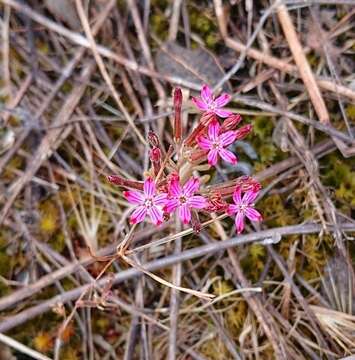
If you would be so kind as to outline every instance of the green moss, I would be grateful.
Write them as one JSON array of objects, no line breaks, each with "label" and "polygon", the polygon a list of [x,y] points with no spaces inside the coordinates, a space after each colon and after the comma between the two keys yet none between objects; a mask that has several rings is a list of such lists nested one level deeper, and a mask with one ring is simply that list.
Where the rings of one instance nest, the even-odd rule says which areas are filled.
[{"label": "green moss", "polygon": [[159,13],[155,13],[150,16],[150,24],[151,28],[155,34],[157,34],[161,40],[165,40],[166,39],[168,34],[169,24],[166,18],[163,14]]},{"label": "green moss", "polygon": [[0,250],[0,275],[6,277],[9,273],[11,269],[12,261],[11,262],[11,257],[6,254],[4,250]]},{"label": "green moss", "polygon": [[[223,342],[216,334],[215,337],[212,338],[204,342],[203,343],[199,350],[200,351],[202,355],[206,356],[207,359],[230,359],[230,354]],[[213,329],[211,329],[212,334],[213,333]]]},{"label": "green moss", "polygon": [[13,170],[22,170],[24,166],[24,162],[23,158],[17,155],[14,155],[8,163],[2,175],[2,177],[6,180],[11,180],[18,176]]},{"label": "green moss", "polygon": [[65,347],[62,353],[61,354],[63,358],[63,359],[70,360],[79,360],[82,358],[78,349],[73,347]]},{"label": "green moss", "polygon": [[257,136],[258,136],[260,140],[263,140],[268,137],[271,137],[272,135],[273,130],[274,126],[272,122],[269,117],[257,116],[252,123],[253,125],[253,133]]},{"label": "green moss", "polygon": [[197,6],[194,2],[188,8],[188,14],[189,12],[191,30],[199,35],[204,41],[206,46],[210,49],[214,49],[218,43],[220,38],[216,23],[216,19],[209,14],[208,11],[205,11]]},{"label": "green moss", "polygon": [[339,201],[341,211],[350,214],[351,208],[355,206],[355,171],[353,170],[355,167],[355,163],[354,159],[345,159],[335,153],[323,159],[321,163],[321,171],[323,183],[332,189],[334,194],[335,200]]},{"label": "green moss", "polygon": [[277,154],[277,148],[271,143],[264,143],[259,149],[259,155],[262,162],[272,162],[275,158]]},{"label": "green moss", "polygon": [[59,232],[50,238],[49,243],[54,250],[60,253],[64,250],[66,245],[64,233],[63,232]]},{"label": "green moss", "polygon": [[355,105],[352,104],[347,106],[345,111],[347,116],[349,120],[354,121],[355,121]]},{"label": "green moss", "polygon": [[0,280],[0,297],[2,297],[11,293],[11,289],[7,284]]},{"label": "green moss", "polygon": [[41,204],[40,205],[40,225],[39,223],[40,230],[44,235],[49,236],[53,235],[58,229],[60,225],[60,219],[59,210],[55,205],[53,201],[54,200],[48,200]]},{"label": "green moss", "polygon": [[234,290],[234,286],[228,281],[223,280],[221,281],[215,282],[213,285],[213,293],[218,296],[223,295],[229,293]]},{"label": "green moss", "polygon": [[226,325],[229,331],[235,335],[239,335],[247,316],[247,304],[243,301],[238,301],[234,307],[226,312],[225,317],[226,321]]}]

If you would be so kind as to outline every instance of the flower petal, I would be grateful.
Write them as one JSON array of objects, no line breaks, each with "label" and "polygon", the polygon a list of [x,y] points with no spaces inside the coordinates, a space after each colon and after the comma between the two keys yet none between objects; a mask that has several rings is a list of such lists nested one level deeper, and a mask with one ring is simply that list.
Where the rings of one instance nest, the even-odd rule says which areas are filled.
[{"label": "flower petal", "polygon": [[207,104],[210,104],[213,100],[213,94],[211,89],[207,84],[203,85],[201,92],[201,97],[203,101]]},{"label": "flower petal", "polygon": [[235,224],[237,232],[239,235],[244,229],[244,214],[242,212],[238,212],[236,215],[235,220]]},{"label": "flower petal", "polygon": [[217,108],[223,107],[224,106],[230,101],[231,97],[229,94],[225,93],[223,93],[223,94],[215,99],[214,102]]},{"label": "flower petal", "polygon": [[243,196],[242,203],[246,205],[248,205],[253,204],[259,193],[259,191],[257,191],[249,190],[248,192],[247,190]]},{"label": "flower petal", "polygon": [[153,200],[154,204],[155,205],[160,206],[164,206],[167,202],[167,198],[168,194],[164,193],[159,193],[161,194],[156,195]]},{"label": "flower petal", "polygon": [[256,209],[250,207],[245,210],[245,215],[252,221],[261,221],[263,219],[262,216]]},{"label": "flower petal", "polygon": [[208,150],[211,149],[212,145],[211,141],[207,139],[207,138],[203,136],[198,136],[196,140],[200,148],[204,150]]},{"label": "flower petal", "polygon": [[227,214],[231,216],[232,215],[236,214],[239,210],[239,206],[232,204],[230,204],[227,209]]},{"label": "flower petal", "polygon": [[187,202],[189,206],[193,208],[202,209],[206,207],[207,207],[208,203],[205,197],[196,195],[189,198]]},{"label": "flower petal", "polygon": [[150,217],[154,225],[160,225],[163,221],[163,213],[161,209],[160,209],[156,206],[152,206],[147,210]]},{"label": "flower petal", "polygon": [[219,109],[218,108],[214,110],[215,114],[222,118],[226,118],[231,115],[232,115],[232,112],[230,111]]},{"label": "flower petal", "polygon": [[186,204],[179,206],[179,216],[181,220],[182,220],[184,224],[188,224],[190,222],[191,218],[191,212],[187,204]]},{"label": "flower petal", "polygon": [[129,191],[124,191],[123,194],[129,203],[137,205],[141,205],[143,204],[145,199],[143,193],[141,192],[131,190]]},{"label": "flower petal", "polygon": [[233,143],[236,139],[236,132],[234,131],[228,131],[220,135],[219,136],[219,143],[224,147],[225,147]]},{"label": "flower petal", "polygon": [[175,196],[173,197],[178,197],[180,196],[182,192],[179,180],[178,178],[174,178],[174,179],[170,181],[169,187],[169,191],[170,195]]},{"label": "flower petal", "polygon": [[150,177],[148,177],[144,182],[144,193],[147,199],[148,198],[152,198],[154,195],[156,191],[156,188],[154,180]]},{"label": "flower petal", "polygon": [[233,194],[233,199],[236,205],[240,205],[242,204],[241,193],[241,187],[238,186],[235,190]]},{"label": "flower petal", "polygon": [[133,212],[130,218],[130,220],[131,224],[135,224],[139,223],[143,221],[146,215],[147,211],[146,207],[144,206],[138,206]]},{"label": "flower petal", "polygon": [[203,111],[207,111],[208,109],[208,105],[202,100],[198,98],[194,97],[191,98],[193,102],[197,108]]},{"label": "flower petal", "polygon": [[237,162],[237,158],[231,151],[224,149],[220,149],[218,152],[222,159],[232,164],[236,164]]},{"label": "flower petal", "polygon": [[199,189],[200,183],[198,179],[196,178],[192,178],[187,181],[183,188],[183,194],[188,197],[192,195]]},{"label": "flower petal", "polygon": [[209,165],[214,166],[216,165],[218,158],[218,151],[215,149],[211,150],[210,150],[207,156],[208,161]]},{"label": "flower petal", "polygon": [[170,213],[174,212],[179,205],[179,200],[177,199],[168,199],[164,207],[164,211]]},{"label": "flower petal", "polygon": [[210,141],[214,141],[217,140],[220,129],[220,125],[219,125],[218,121],[214,121],[209,125],[208,130],[208,134]]}]

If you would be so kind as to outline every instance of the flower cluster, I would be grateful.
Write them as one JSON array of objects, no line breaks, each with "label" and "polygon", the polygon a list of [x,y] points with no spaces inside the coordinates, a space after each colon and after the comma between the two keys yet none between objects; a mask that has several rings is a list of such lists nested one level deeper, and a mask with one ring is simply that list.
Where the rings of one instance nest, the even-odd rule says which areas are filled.
[{"label": "flower cluster", "polygon": [[[222,108],[230,101],[231,96],[225,93],[215,99],[209,86],[203,85],[200,98],[192,98],[193,103],[203,112],[197,127],[183,140],[181,118],[182,93],[180,89],[175,89],[174,96],[175,119],[174,126],[174,132],[175,150],[172,146],[166,152],[155,133],[150,132],[148,139],[151,146],[150,155],[152,167],[143,183],[134,181],[130,181],[114,175],[107,177],[110,182],[128,189],[122,193],[129,203],[135,206],[129,220],[133,224],[140,223],[148,216],[153,224],[158,225],[171,216],[175,212],[184,224],[192,223],[195,229],[199,229],[199,213],[215,213],[222,212],[235,217],[236,232],[241,233],[244,229],[245,218],[257,222],[262,220],[261,214],[253,207],[261,187],[257,181],[249,177],[242,177],[230,182],[210,186],[206,189],[200,190],[201,180],[191,174],[198,173],[202,169],[201,165],[207,160],[209,167],[216,166],[219,159],[234,165],[238,162],[237,156],[227,148],[236,141],[245,137],[252,129],[251,124],[237,129],[242,117]],[[172,166],[172,156],[175,152],[177,159],[176,164]],[[232,196],[234,203],[230,204],[226,200]]]}]

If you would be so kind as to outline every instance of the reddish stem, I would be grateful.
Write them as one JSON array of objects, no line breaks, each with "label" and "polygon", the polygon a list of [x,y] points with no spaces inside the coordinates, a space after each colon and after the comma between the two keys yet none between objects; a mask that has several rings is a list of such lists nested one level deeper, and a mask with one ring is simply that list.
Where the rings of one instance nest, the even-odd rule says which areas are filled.
[{"label": "reddish stem", "polygon": [[181,116],[182,96],[182,92],[180,88],[176,88],[174,91],[174,108],[175,112],[174,131],[174,138],[176,143],[180,143],[182,135],[182,127]]},{"label": "reddish stem", "polygon": [[110,175],[106,177],[109,182],[116,185],[124,187],[131,188],[139,190],[143,190],[143,183],[138,181],[128,180],[121,177],[117,175]]}]

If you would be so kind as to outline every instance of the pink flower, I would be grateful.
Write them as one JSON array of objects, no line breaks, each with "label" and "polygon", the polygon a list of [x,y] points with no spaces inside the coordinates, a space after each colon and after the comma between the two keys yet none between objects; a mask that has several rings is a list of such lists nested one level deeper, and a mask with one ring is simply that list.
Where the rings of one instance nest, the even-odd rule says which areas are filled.
[{"label": "pink flower", "polygon": [[155,225],[160,225],[163,221],[163,213],[162,208],[167,202],[167,194],[163,193],[157,194],[156,185],[153,179],[149,177],[144,181],[143,192],[134,190],[126,191],[123,193],[126,198],[131,204],[138,205],[131,215],[130,220],[131,224],[136,224],[142,222],[148,213],[150,218]]},{"label": "pink flower", "polygon": [[191,178],[182,188],[181,186],[178,177],[174,177],[171,181],[169,185],[169,194],[171,198],[166,201],[165,211],[171,213],[178,209],[180,218],[183,222],[185,224],[189,223],[191,219],[191,208],[201,209],[207,207],[207,200],[203,196],[193,195],[199,188],[200,184],[198,178]]},{"label": "pink flower", "polygon": [[242,192],[240,187],[237,187],[234,192],[233,196],[234,204],[229,205],[227,212],[230,215],[236,214],[235,218],[235,222],[237,233],[240,234],[244,229],[244,224],[245,216],[252,221],[262,221],[262,215],[258,211],[254,209],[254,201],[258,195],[260,191],[246,191],[242,198],[241,195]]},{"label": "pink flower", "polygon": [[219,156],[226,161],[233,164],[237,164],[237,157],[230,151],[224,148],[233,143],[236,140],[237,134],[235,131],[229,131],[219,134],[220,130],[220,124],[216,121],[210,124],[208,128],[208,138],[201,136],[197,137],[197,142],[200,148],[204,150],[209,150],[207,157],[209,164],[214,166],[217,162]]},{"label": "pink flower", "polygon": [[192,100],[199,109],[208,113],[212,113],[217,115],[222,118],[225,118],[232,114],[232,112],[225,110],[220,109],[223,107],[230,101],[231,97],[229,94],[223,93],[220,97],[214,98],[211,88],[208,87],[208,85],[203,85],[201,92],[201,98],[192,97]]}]

